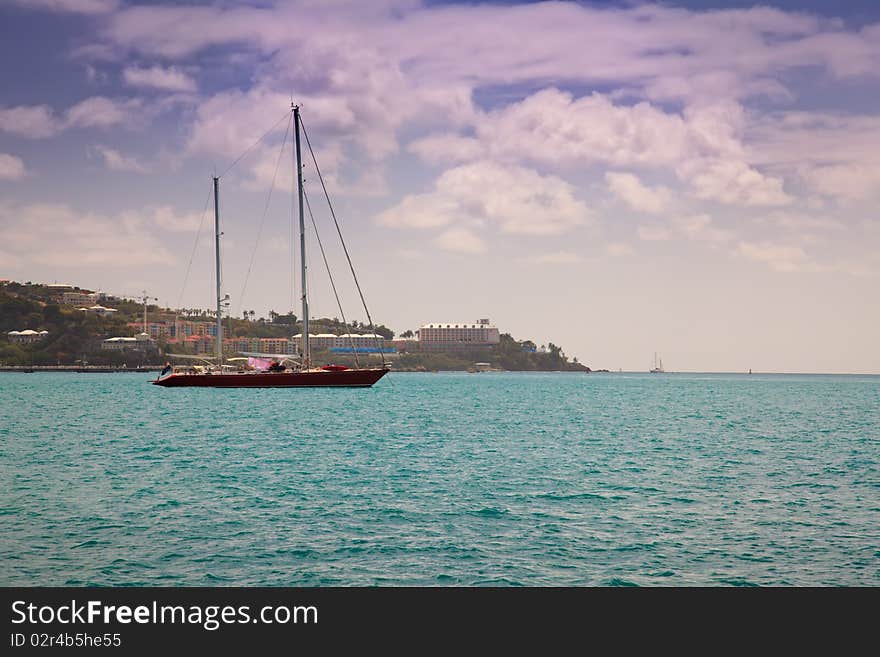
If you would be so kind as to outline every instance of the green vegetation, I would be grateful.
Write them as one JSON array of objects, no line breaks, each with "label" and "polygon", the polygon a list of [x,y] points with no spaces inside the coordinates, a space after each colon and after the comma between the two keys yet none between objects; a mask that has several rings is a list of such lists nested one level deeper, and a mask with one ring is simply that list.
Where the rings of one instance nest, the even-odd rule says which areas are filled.
[{"label": "green vegetation", "polygon": [[[57,299],[57,294],[45,286],[12,282],[0,287],[0,362],[4,365],[73,365],[86,360],[89,364],[138,366],[158,360],[158,356],[141,352],[122,354],[101,350],[101,341],[109,337],[131,335],[132,331],[126,324],[137,320],[137,311],[143,307],[131,301],[114,301],[112,306],[120,311],[112,317],[102,317],[83,312],[72,306],[61,305]],[[7,341],[7,332],[25,329],[49,332],[47,338],[31,344],[14,344]]]},{"label": "green vegetation", "polygon": [[570,361],[561,348],[551,343],[547,347],[546,352],[532,351],[536,347],[532,341],[517,341],[509,334],[502,334],[498,345],[486,348],[452,352],[424,352],[402,353],[394,363],[394,369],[400,371],[456,371],[473,369],[476,362],[487,363],[494,369],[513,371],[578,371],[589,372],[590,368],[578,363],[576,359]]},{"label": "green vegetation", "polygon": [[[143,316],[143,304],[131,300],[114,298],[102,303],[118,310],[113,316],[103,317],[61,304],[58,292],[41,284],[10,282],[0,285],[0,365],[13,366],[89,364],[93,365],[134,367],[162,365],[165,351],[186,352],[188,348],[182,344],[168,344],[161,338],[155,348],[120,352],[101,349],[102,341],[110,337],[131,336],[139,332]],[[489,363],[492,368],[515,371],[591,371],[574,359],[570,361],[561,348],[551,343],[539,351],[531,340],[518,341],[508,334],[502,334],[500,343],[496,346],[463,351],[433,352],[414,351],[401,354],[393,360],[393,368],[399,371],[470,370],[478,362]],[[256,318],[255,311],[242,311],[242,318],[224,317],[224,332],[227,337],[287,338],[302,331],[302,322],[292,313],[280,314],[270,310],[268,318]],[[186,308],[175,311],[148,304],[148,321],[216,321],[216,313],[209,310]],[[368,333],[371,327],[356,320],[344,324],[337,318],[317,318],[310,321],[310,333]],[[30,344],[15,344],[7,340],[8,331],[26,329],[49,332],[46,338]],[[354,356],[316,351],[314,360],[354,366]],[[388,340],[394,339],[395,332],[380,323],[374,330]],[[379,356],[361,355],[360,364],[375,364]],[[401,337],[412,337],[414,332],[407,330]]]}]

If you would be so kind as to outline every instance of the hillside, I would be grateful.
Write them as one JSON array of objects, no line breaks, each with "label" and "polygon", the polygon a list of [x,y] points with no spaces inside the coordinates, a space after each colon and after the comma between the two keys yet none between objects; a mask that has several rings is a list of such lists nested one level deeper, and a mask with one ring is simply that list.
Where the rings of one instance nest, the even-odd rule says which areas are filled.
[{"label": "hillside", "polygon": [[[111,298],[103,303],[117,310],[112,316],[101,316],[80,310],[76,305],[62,305],[59,292],[47,286],[31,283],[6,282],[0,286],[0,365],[13,366],[49,365],[74,365],[86,362],[92,365],[125,365],[129,367],[162,365],[166,344],[163,339],[142,350],[118,352],[101,349],[102,341],[111,337],[130,337],[141,331],[144,306],[132,300]],[[466,351],[434,352],[412,351],[400,354],[391,361],[394,370],[405,371],[470,370],[478,363],[488,363],[492,369],[516,371],[591,371],[588,367],[568,358],[560,347],[550,343],[546,350],[539,351],[531,341],[518,341],[508,334],[502,334],[500,345]],[[229,337],[285,338],[302,331],[301,323],[294,314],[281,315],[273,311],[268,318],[256,318],[252,311],[246,311],[241,318],[224,318],[224,329]],[[200,309],[181,309],[177,311],[147,305],[148,322],[179,320],[214,322],[214,313]],[[356,321],[345,327],[337,318],[317,318],[311,321],[310,333],[325,332],[340,334],[346,332],[367,332],[370,328]],[[49,332],[45,338],[30,344],[16,344],[8,341],[7,332],[27,330]],[[314,357],[342,364],[355,364],[352,356],[316,351]],[[390,340],[396,333],[382,324],[375,326],[375,332]],[[182,344],[176,344],[169,351],[186,350]]]}]

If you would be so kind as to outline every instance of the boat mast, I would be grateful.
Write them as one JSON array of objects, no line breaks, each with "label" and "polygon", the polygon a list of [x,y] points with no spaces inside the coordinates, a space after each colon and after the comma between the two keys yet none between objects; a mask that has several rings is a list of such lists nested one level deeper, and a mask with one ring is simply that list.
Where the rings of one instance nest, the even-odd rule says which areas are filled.
[{"label": "boat mast", "polygon": [[299,107],[292,103],[291,105],[294,115],[295,157],[295,165],[297,173],[298,193],[300,241],[302,309],[303,324],[301,341],[302,349],[302,369],[307,369],[311,366],[310,355],[309,324],[309,316],[307,296],[306,263],[305,227],[304,218],[302,165],[301,156]]},{"label": "boat mast", "polygon": [[216,354],[219,368],[222,373],[222,344],[221,283],[220,250],[219,207],[219,177],[213,177],[214,199],[214,207],[215,249],[216,279],[216,308],[217,316],[216,339]]}]

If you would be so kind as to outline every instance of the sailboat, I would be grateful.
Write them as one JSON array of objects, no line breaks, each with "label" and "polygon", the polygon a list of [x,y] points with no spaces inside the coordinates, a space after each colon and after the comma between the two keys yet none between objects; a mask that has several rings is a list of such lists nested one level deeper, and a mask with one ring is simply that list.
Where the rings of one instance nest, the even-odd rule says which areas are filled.
[{"label": "sailboat", "polygon": [[662,358],[658,358],[656,351],[654,354],[654,358],[652,366],[649,371],[652,373],[663,373],[666,371],[663,369]]},{"label": "sailboat", "polygon": [[[193,371],[193,367],[181,372],[168,367],[152,384],[164,387],[280,388],[297,387],[370,387],[390,371],[383,357],[381,366],[364,368],[336,365],[312,366],[309,330],[309,309],[307,293],[306,250],[303,183],[300,132],[300,107],[292,103],[295,145],[295,164],[297,173],[301,274],[302,286],[302,318],[303,322],[300,357],[297,363],[285,355],[277,355],[276,360],[291,360],[291,366],[281,366],[278,362],[267,371],[231,371],[223,365],[223,341],[222,308],[228,297],[221,297],[219,205],[219,177],[213,177],[215,249],[217,311],[215,366]],[[276,356],[271,354],[260,354],[260,356]]]}]

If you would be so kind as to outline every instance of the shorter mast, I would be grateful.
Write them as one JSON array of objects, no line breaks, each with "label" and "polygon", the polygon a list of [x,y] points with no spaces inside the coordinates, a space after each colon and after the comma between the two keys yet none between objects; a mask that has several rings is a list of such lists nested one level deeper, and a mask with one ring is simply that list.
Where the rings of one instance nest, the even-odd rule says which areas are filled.
[{"label": "shorter mast", "polygon": [[214,223],[215,233],[215,253],[216,275],[216,309],[217,315],[216,338],[216,354],[218,366],[222,373],[222,319],[221,306],[222,302],[221,295],[220,234],[219,225],[219,177],[213,177],[214,199],[214,211],[215,219]]}]

